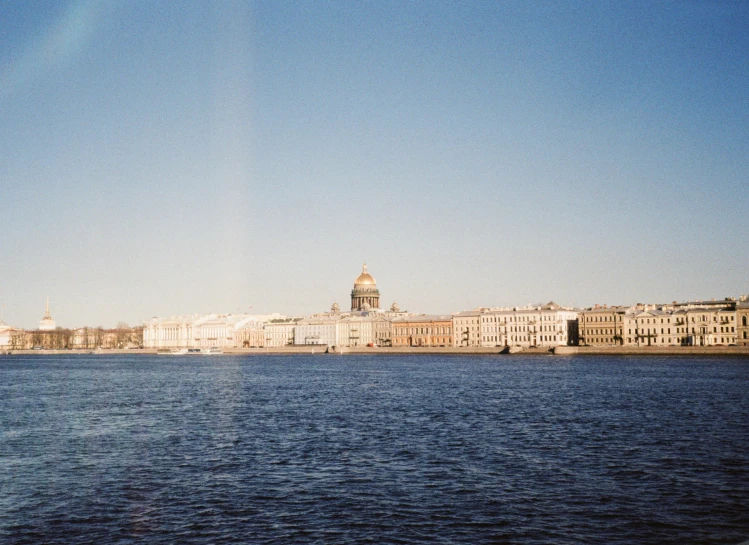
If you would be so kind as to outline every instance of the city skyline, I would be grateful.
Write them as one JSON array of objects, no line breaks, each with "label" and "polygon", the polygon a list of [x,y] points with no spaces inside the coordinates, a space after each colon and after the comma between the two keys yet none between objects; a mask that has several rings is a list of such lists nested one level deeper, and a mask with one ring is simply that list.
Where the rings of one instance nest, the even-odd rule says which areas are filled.
[{"label": "city skyline", "polygon": [[108,4],[75,1],[17,4],[0,23],[0,296],[6,323],[31,329],[41,320],[48,294],[53,318],[60,326],[135,324],[154,315],[224,312],[311,314],[345,302],[354,276],[366,259],[382,293],[381,303],[427,314],[551,301],[579,307],[733,297],[749,293],[749,98],[747,62],[749,6],[741,3],[501,3],[332,3]]},{"label": "city skyline", "polygon": [[[258,316],[275,314],[282,316],[299,318],[325,314],[332,312],[347,314],[352,313],[356,314],[360,310],[359,306],[354,304],[354,299],[362,295],[351,292],[352,307],[350,311],[342,308],[339,300],[333,301],[330,308],[316,310],[302,314],[288,314],[273,308],[266,312],[256,312],[250,307],[246,309],[237,308],[234,312],[226,310],[216,309],[205,312],[191,312],[167,313],[160,315],[155,315],[132,322],[117,319],[116,324],[67,324],[58,325],[51,315],[49,296],[45,301],[45,310],[43,318],[33,327],[20,324],[9,324],[16,327],[32,330],[49,330],[57,328],[70,329],[85,327],[118,327],[122,324],[126,324],[130,327],[138,327],[154,318],[164,318],[184,316],[211,315],[223,316],[228,315],[254,315]],[[599,302],[585,306],[563,303],[560,308],[581,310],[588,309],[624,307],[634,308],[641,305],[646,307],[651,306],[669,305],[673,303],[700,303],[708,301],[715,302],[732,300],[737,301],[746,299],[747,294],[740,294],[735,296],[700,298],[678,301],[659,300],[655,301],[621,302],[612,304]],[[415,316],[433,314],[457,315],[463,312],[516,309],[524,310],[539,308],[547,304],[557,304],[550,299],[545,303],[541,301],[509,305],[479,305],[470,308],[456,309],[442,309],[438,312],[426,312],[416,309],[412,310],[401,308],[397,301],[392,301],[397,313],[409,314]],[[368,266],[364,263],[361,274],[354,281],[354,292],[362,275],[368,275]],[[391,304],[377,306],[372,309],[375,313],[387,311]],[[374,278],[370,277],[373,286],[376,291],[377,287]]]}]

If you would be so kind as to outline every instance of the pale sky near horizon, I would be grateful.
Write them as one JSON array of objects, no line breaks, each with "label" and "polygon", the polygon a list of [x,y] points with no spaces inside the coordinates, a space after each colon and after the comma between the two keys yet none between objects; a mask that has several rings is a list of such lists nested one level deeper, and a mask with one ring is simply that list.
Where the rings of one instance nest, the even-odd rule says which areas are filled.
[{"label": "pale sky near horizon", "polygon": [[31,329],[42,318],[47,294],[58,326],[134,324],[153,316],[208,312],[305,314],[327,310],[334,301],[348,309],[351,286],[365,259],[388,307],[393,301],[414,312],[447,313],[482,306],[508,306],[553,300],[562,305],[623,304],[737,296],[749,292],[749,3],[728,1],[598,2],[383,2],[176,2],[0,1],[0,296],[6,323]]}]

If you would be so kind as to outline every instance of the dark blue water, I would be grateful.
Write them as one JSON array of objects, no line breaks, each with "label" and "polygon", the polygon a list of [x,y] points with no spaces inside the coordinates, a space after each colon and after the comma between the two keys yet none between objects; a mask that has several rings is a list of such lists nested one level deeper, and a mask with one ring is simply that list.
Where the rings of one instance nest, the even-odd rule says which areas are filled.
[{"label": "dark blue water", "polygon": [[735,544],[749,539],[749,359],[634,358],[305,356],[287,357],[12,356],[0,358],[0,543],[302,543]]}]

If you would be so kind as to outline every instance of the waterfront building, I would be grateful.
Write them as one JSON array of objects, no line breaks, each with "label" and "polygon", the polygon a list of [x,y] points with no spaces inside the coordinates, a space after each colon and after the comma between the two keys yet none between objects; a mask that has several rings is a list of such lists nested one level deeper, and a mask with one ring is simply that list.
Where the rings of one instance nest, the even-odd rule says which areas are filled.
[{"label": "waterfront building", "polygon": [[0,350],[21,349],[25,348],[26,340],[25,332],[23,329],[15,328],[7,324],[0,318]]},{"label": "waterfront building", "polygon": [[737,337],[737,346],[749,346],[749,301],[745,295],[737,305],[736,309]]},{"label": "waterfront building", "polygon": [[101,328],[82,327],[73,329],[73,348],[78,349],[93,349],[102,345],[103,337],[103,331]]},{"label": "waterfront building", "polygon": [[193,329],[196,323],[200,319],[200,315],[190,315],[174,316],[167,318],[161,318],[155,317],[144,322],[143,327],[143,348],[156,349],[185,348],[195,347]]},{"label": "waterfront building", "polygon": [[335,346],[338,341],[338,323],[341,319],[340,316],[326,315],[321,316],[306,318],[299,321],[294,328],[294,345],[322,345]]},{"label": "waterfront building", "polygon": [[235,326],[234,339],[234,346],[245,348],[260,348],[265,346],[266,335],[263,322],[257,320],[252,317],[248,317],[238,322]]},{"label": "waterfront building", "polygon": [[578,312],[578,328],[580,344],[588,346],[615,346],[632,343],[624,337],[624,321],[626,314],[630,309],[629,307],[617,306],[608,307],[607,305],[601,306],[597,305],[593,308]]},{"label": "waterfront building", "polygon": [[642,310],[634,309],[624,315],[624,332],[623,337],[625,346],[675,346],[680,344],[679,336],[676,327],[679,317],[674,311],[657,309]]},{"label": "waterfront building", "polygon": [[363,311],[380,308],[379,302],[380,294],[376,284],[375,280],[368,272],[366,262],[362,267],[362,273],[355,279],[354,286],[351,292],[351,311]]},{"label": "waterfront building", "polygon": [[238,324],[246,319],[247,315],[217,314],[209,314],[201,317],[193,323],[192,328],[193,337],[191,340],[190,346],[198,348],[223,347],[236,347],[235,332]]},{"label": "waterfront building", "polygon": [[201,315],[187,315],[164,318],[155,317],[143,323],[143,342],[144,348],[168,349],[175,348],[192,348],[233,347],[242,346],[245,340],[252,342],[259,342],[258,334],[263,337],[264,344],[265,334],[248,332],[236,336],[236,331],[245,327],[258,327],[248,325],[254,322],[264,323],[269,320],[282,318],[280,314],[261,315],[233,314],[214,314]]},{"label": "waterfront building", "polygon": [[482,346],[481,319],[482,312],[478,311],[467,311],[454,314],[452,318],[453,324],[453,346],[460,347],[477,347]]},{"label": "waterfront building", "polygon": [[43,318],[39,323],[38,329],[41,331],[52,331],[56,329],[56,323],[51,316],[49,308],[49,297],[47,297],[46,304],[45,314]]},{"label": "waterfront building", "polygon": [[392,318],[388,316],[374,315],[372,319],[373,342],[375,346],[392,346]]},{"label": "waterfront building", "polygon": [[515,307],[507,309],[485,309],[481,314],[481,345],[486,347],[505,346],[534,347],[548,347],[572,345],[578,344],[578,312],[573,309],[562,307],[553,302],[549,302],[545,305],[538,307]]},{"label": "waterfront building", "polygon": [[394,319],[392,323],[392,346],[421,346],[425,347],[436,346],[453,346],[453,323],[452,316],[420,315]]},{"label": "waterfront building", "polygon": [[366,313],[362,313],[366,315],[350,315],[343,318],[337,323],[336,332],[336,341],[333,345],[346,347],[357,346],[364,346],[374,343],[373,327],[372,321]]},{"label": "waterfront building", "polygon": [[340,319],[337,323],[337,339],[336,346],[352,347],[353,346],[389,346],[391,343],[391,322],[388,318],[377,313],[367,312],[352,312],[351,314]]},{"label": "waterfront building", "polygon": [[298,320],[287,319],[285,320],[271,321],[264,324],[265,340],[264,346],[276,348],[283,347],[294,344],[295,334],[295,328]]},{"label": "waterfront building", "polygon": [[679,344],[687,346],[708,346],[737,344],[737,332],[736,325],[737,311],[734,303],[733,307],[698,307],[675,311],[674,315],[678,317],[676,324],[679,337]]}]

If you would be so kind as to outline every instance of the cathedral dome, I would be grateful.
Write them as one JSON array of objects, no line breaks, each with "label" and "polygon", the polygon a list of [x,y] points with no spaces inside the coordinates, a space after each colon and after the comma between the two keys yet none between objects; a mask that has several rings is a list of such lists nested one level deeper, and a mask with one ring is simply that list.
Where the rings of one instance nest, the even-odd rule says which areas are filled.
[{"label": "cathedral dome", "polygon": [[368,272],[366,262],[362,267],[362,273],[356,278],[351,295],[351,311],[361,311],[367,309],[379,309],[379,300],[380,294],[374,278]]},{"label": "cathedral dome", "polygon": [[355,286],[360,285],[376,285],[376,281],[367,271],[367,266],[365,262],[362,267],[362,272],[356,279],[354,283]]}]

